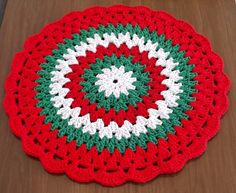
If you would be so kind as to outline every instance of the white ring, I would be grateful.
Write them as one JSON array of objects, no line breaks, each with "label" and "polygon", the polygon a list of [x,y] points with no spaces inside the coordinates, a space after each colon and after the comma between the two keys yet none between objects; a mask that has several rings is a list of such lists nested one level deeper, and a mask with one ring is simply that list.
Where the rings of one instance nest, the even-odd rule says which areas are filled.
[{"label": "white ring", "polygon": [[[88,132],[92,135],[98,131],[100,138],[106,137],[111,138],[115,136],[119,141],[122,137],[126,138],[130,138],[132,133],[138,136],[142,133],[147,133],[147,128],[156,129],[157,125],[161,125],[162,123],[161,119],[169,119],[169,114],[172,113],[172,107],[178,106],[178,103],[176,102],[179,98],[178,94],[184,92],[181,88],[182,84],[177,82],[183,78],[180,74],[179,70],[172,70],[180,63],[175,63],[171,57],[168,60],[169,52],[165,52],[161,47],[157,51],[158,43],[153,43],[149,39],[145,45],[144,41],[144,37],[140,38],[135,33],[131,39],[129,31],[125,34],[119,33],[117,38],[114,33],[109,34],[105,33],[103,35],[103,39],[96,33],[93,38],[86,38],[87,43],[82,42],[74,47],[75,51],[71,49],[67,49],[67,54],[63,55],[64,60],[58,59],[55,67],[57,71],[51,71],[52,78],[51,79],[52,82],[49,87],[51,88],[50,93],[51,95],[55,95],[51,99],[55,108],[59,108],[56,114],[61,115],[62,119],[69,119],[68,125],[72,125],[76,128],[82,128],[83,133]],[[158,108],[154,109],[152,108],[148,109],[149,117],[147,118],[141,116],[137,116],[135,125],[129,122],[130,121],[125,120],[123,125],[120,128],[115,121],[111,121],[109,125],[105,126],[102,119],[98,119],[97,121],[93,122],[90,121],[90,115],[79,116],[81,108],[80,107],[72,108],[70,107],[74,99],[65,97],[69,90],[68,88],[63,88],[64,84],[70,81],[70,80],[64,76],[71,71],[70,65],[75,64],[79,64],[77,58],[75,57],[86,56],[86,51],[91,51],[95,53],[98,45],[108,48],[109,43],[113,43],[119,48],[121,44],[125,43],[129,49],[135,46],[139,46],[139,52],[148,51],[148,58],[156,58],[157,60],[155,65],[164,67],[160,74],[169,77],[161,82],[166,85],[168,89],[160,93],[164,98],[164,100],[158,100],[155,102]]]}]

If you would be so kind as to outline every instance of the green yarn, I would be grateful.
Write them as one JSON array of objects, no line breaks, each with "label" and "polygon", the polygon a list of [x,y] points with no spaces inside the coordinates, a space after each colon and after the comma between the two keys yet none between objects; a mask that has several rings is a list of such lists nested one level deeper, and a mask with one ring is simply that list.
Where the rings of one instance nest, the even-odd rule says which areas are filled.
[{"label": "green yarn", "polygon": [[[51,123],[51,130],[58,129],[58,137],[67,136],[67,141],[76,140],[77,147],[85,143],[88,149],[95,145],[100,153],[105,147],[112,153],[116,147],[122,154],[127,147],[135,151],[137,145],[145,150],[147,142],[158,143],[157,139],[162,138],[167,140],[167,133],[175,133],[174,126],[181,125],[181,119],[189,119],[185,111],[191,109],[191,106],[187,104],[196,99],[191,96],[196,91],[194,87],[196,83],[193,79],[197,74],[192,72],[193,65],[188,64],[189,58],[184,57],[184,52],[179,50],[179,45],[172,46],[172,41],[170,40],[165,41],[165,35],[158,36],[155,30],[151,34],[147,28],[142,29],[138,26],[133,27],[129,23],[125,26],[118,24],[116,27],[111,24],[105,27],[101,25],[97,29],[91,28],[87,31],[85,30],[81,30],[80,34],[73,34],[73,39],[65,39],[64,44],[58,44],[58,49],[53,50],[53,56],[49,56],[45,57],[47,62],[41,64],[42,70],[37,73],[41,76],[35,81],[39,84],[34,88],[38,92],[35,98],[39,99],[36,107],[42,107],[41,115],[46,115],[44,121],[46,123]],[[146,43],[149,39],[154,42],[158,42],[158,48],[163,48],[165,52],[169,52],[174,61],[180,64],[174,68],[180,70],[180,75],[184,78],[179,81],[182,85],[183,92],[178,95],[180,98],[177,102],[179,107],[174,107],[169,119],[160,119],[164,123],[160,126],[158,125],[156,129],[147,128],[147,133],[143,133],[138,136],[131,134],[130,139],[122,138],[120,141],[113,136],[111,140],[106,137],[100,139],[97,131],[94,135],[82,132],[82,128],[76,128],[73,126],[68,125],[68,119],[64,120],[57,114],[58,108],[55,108],[51,99],[53,96],[49,94],[50,89],[49,86],[51,82],[51,72],[55,70],[55,66],[57,63],[56,59],[63,59],[63,54],[67,52],[67,48],[73,49],[73,46],[80,45],[80,42],[86,42],[86,38],[91,37],[96,33],[102,36],[103,33],[111,34],[112,32],[116,35],[120,33],[124,34],[128,31],[131,35],[136,34],[140,37],[144,37]]]},{"label": "green yarn", "polygon": [[[149,89],[148,83],[151,79],[149,77],[149,73],[144,71],[145,65],[142,65],[137,62],[137,63],[132,64],[132,56],[126,58],[122,54],[119,59],[114,53],[111,57],[105,56],[103,60],[97,59],[95,64],[91,64],[91,69],[84,69],[84,73],[82,76],[85,81],[79,83],[83,86],[82,92],[86,92],[85,98],[89,99],[91,104],[97,102],[97,107],[99,108],[101,107],[108,111],[113,107],[117,113],[122,109],[127,111],[129,105],[136,107],[138,102],[142,102],[142,96],[148,96],[147,90]],[[111,68],[112,64],[113,65],[118,68],[124,66],[126,72],[131,71],[133,72],[132,77],[135,77],[137,80],[133,84],[137,88],[134,90],[128,90],[129,95],[121,94],[119,98],[116,98],[112,93],[110,97],[106,97],[104,91],[100,92],[98,91],[99,87],[94,83],[99,79],[95,76],[104,72],[101,70],[104,68]]]}]

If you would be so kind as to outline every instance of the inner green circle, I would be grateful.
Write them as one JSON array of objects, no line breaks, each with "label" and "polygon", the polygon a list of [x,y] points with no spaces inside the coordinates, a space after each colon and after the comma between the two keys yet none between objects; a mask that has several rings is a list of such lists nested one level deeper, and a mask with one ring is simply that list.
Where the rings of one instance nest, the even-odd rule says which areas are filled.
[{"label": "inner green circle", "polygon": [[[81,76],[85,79],[78,84],[83,86],[82,92],[86,92],[85,98],[89,98],[90,104],[97,103],[97,108],[104,108],[107,112],[113,107],[117,113],[122,109],[127,111],[129,105],[136,107],[138,102],[142,102],[142,96],[147,96],[149,95],[147,91],[151,87],[147,84],[152,80],[149,77],[149,72],[144,72],[145,65],[143,65],[138,62],[132,64],[132,56],[126,57],[122,55],[118,58],[114,53],[111,57],[105,55],[103,60],[97,58],[95,63],[90,65],[90,68],[84,69],[84,74]],[[99,86],[94,84],[98,79],[96,76],[99,74],[103,73],[102,69],[107,68],[111,68],[112,64],[113,65],[118,68],[124,66],[126,72],[133,71],[132,77],[136,77],[136,81],[132,84],[136,87],[134,90],[128,90],[129,94],[127,96],[123,93],[120,94],[119,98],[116,98],[113,93],[108,97],[106,96],[104,91],[99,92]]]}]

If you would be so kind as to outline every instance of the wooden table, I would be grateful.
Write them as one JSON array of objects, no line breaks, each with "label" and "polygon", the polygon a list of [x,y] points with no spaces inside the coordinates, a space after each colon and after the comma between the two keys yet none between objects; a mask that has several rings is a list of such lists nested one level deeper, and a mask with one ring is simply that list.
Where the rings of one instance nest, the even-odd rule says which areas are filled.
[{"label": "wooden table", "polygon": [[1,106],[0,118],[0,192],[5,193],[67,193],[76,192],[91,193],[96,191],[97,193],[112,192],[161,193],[185,193],[189,192],[194,193],[236,193],[236,86],[236,6],[234,0],[165,0],[160,1],[154,0],[112,0],[108,1],[88,0],[13,0],[8,0],[5,11],[0,33],[0,101],[2,102],[4,95],[3,85],[6,76],[10,70],[10,64],[15,52],[20,51],[23,47],[24,40],[30,35],[38,32],[46,24],[60,18],[65,14],[73,10],[81,10],[93,5],[108,5],[117,4],[138,5],[140,4],[148,6],[153,9],[162,9],[174,15],[175,17],[183,19],[195,26],[196,30],[206,36],[211,40],[213,49],[222,56],[225,62],[225,71],[229,76],[232,81],[231,90],[229,94],[230,108],[224,117],[221,122],[221,130],[217,136],[209,143],[207,151],[199,158],[189,162],[187,164],[181,172],[171,175],[163,175],[145,184],[136,184],[130,183],[114,188],[109,188],[103,187],[95,183],[83,184],[76,183],[70,180],[64,175],[52,175],[44,171],[39,161],[29,157],[24,153],[21,147],[21,142],[10,132],[8,124],[8,119]]}]

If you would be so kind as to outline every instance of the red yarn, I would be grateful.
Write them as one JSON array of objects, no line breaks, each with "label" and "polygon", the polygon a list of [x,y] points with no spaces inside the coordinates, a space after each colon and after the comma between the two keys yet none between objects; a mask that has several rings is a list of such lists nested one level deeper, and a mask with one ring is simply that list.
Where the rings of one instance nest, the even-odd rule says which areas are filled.
[{"label": "red yarn", "polygon": [[[107,125],[113,120],[119,124],[117,125],[122,125],[124,122],[124,120],[128,120],[129,122],[134,124],[138,115],[141,115],[147,118],[148,114],[147,109],[156,107],[155,101],[162,99],[164,98],[160,94],[160,92],[166,89],[166,86],[161,84],[165,76],[161,76],[159,75],[162,69],[161,65],[156,68],[154,59],[148,59],[147,52],[140,53],[137,46],[130,49],[123,43],[118,49],[114,44],[110,44],[107,48],[100,46],[97,47],[97,53],[87,52],[86,56],[78,58],[80,65],[72,65],[71,67],[73,71],[65,76],[71,80],[71,81],[65,84],[65,87],[71,89],[67,95],[68,98],[73,98],[75,99],[72,104],[72,108],[81,106],[81,114],[84,115],[91,112],[91,120],[95,121],[99,118],[103,119],[104,123]],[[112,53],[119,57],[123,54],[127,57],[131,55],[134,56],[132,60],[134,63],[139,61],[141,64],[146,65],[145,71],[151,72],[150,77],[152,80],[148,85],[153,87],[148,92],[149,96],[142,96],[143,102],[138,103],[136,108],[130,105],[129,106],[127,111],[121,110],[116,114],[113,108],[110,111],[106,112],[104,108],[99,108],[95,111],[97,107],[96,103],[90,104],[89,100],[84,97],[86,93],[85,92],[81,92],[82,88],[78,83],[83,81],[83,78],[80,76],[84,73],[84,69],[90,68],[90,64],[95,62],[95,58],[104,59],[104,56],[112,56]]]},{"label": "red yarn", "polygon": [[[119,185],[128,181],[145,182],[152,179],[160,174],[174,173],[182,169],[186,161],[199,156],[205,151],[207,143],[219,130],[221,116],[226,112],[228,105],[226,94],[229,89],[229,80],[223,72],[223,61],[217,54],[213,52],[207,39],[194,31],[190,25],[183,21],[177,20],[163,11],[154,11],[142,6],[135,7],[119,6],[105,7],[94,7],[81,12],[77,11],[64,16],[61,20],[48,25],[38,34],[32,36],[26,40],[23,51],[16,54],[12,63],[11,72],[5,83],[6,96],[4,102],[4,107],[9,117],[9,124],[13,133],[21,139],[23,148],[27,154],[38,158],[46,170],[51,173],[66,173],[71,179],[81,182],[95,181],[104,185],[111,186]],[[186,51],[185,56],[190,58],[189,64],[195,64],[193,71],[199,73],[195,78],[199,83],[194,87],[199,91],[192,95],[197,99],[189,104],[194,108],[186,112],[190,118],[182,121],[182,126],[175,126],[176,134],[168,134],[168,140],[158,139],[158,145],[148,142],[146,150],[138,146],[135,152],[128,148],[121,154],[116,148],[112,154],[105,148],[100,154],[94,145],[89,151],[84,144],[78,147],[75,141],[68,143],[65,136],[59,138],[57,130],[51,130],[51,123],[44,124],[45,115],[39,115],[42,109],[36,107],[38,100],[34,97],[37,93],[34,89],[38,84],[34,81],[40,77],[36,72],[42,69],[40,65],[45,61],[45,56],[52,55],[52,50],[57,48],[57,43],[63,43],[64,38],[72,38],[72,33],[79,33],[82,28],[86,30],[90,27],[98,28],[98,24],[107,25],[107,23],[126,25],[128,23],[134,25],[138,24],[142,29],[148,27],[150,31],[156,30],[158,35],[165,34],[166,39],[171,39],[173,45],[180,44],[180,50]],[[90,106],[82,96],[77,95],[78,99],[72,104],[76,107],[79,102],[83,107],[85,112],[96,107]],[[119,54],[120,50],[110,45],[109,49],[99,48],[96,55],[109,55],[114,52]],[[128,119],[132,122],[133,113],[140,110],[138,106],[137,110],[118,115]],[[137,56],[137,62],[141,57],[148,64],[153,65],[144,52],[141,56]],[[74,66],[72,73],[68,75],[73,80],[73,73],[80,73],[80,66]],[[103,112],[98,110],[92,119],[96,120]],[[153,102],[146,98],[145,109]],[[88,65],[88,58],[83,58],[84,63]],[[94,53],[88,53],[93,61]],[[139,54],[133,48],[135,57]],[[68,88],[74,86],[67,83]],[[108,114],[109,119],[115,118]],[[126,50],[125,46],[121,48]]]}]

